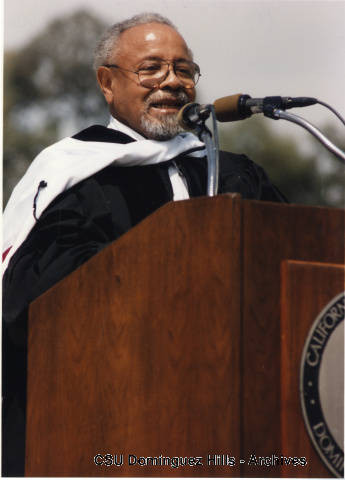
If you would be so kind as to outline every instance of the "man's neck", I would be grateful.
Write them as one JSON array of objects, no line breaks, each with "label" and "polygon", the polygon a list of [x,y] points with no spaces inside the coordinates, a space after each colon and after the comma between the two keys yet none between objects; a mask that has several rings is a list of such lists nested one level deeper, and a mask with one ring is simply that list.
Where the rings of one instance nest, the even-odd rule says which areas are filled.
[{"label": "man's neck", "polygon": [[142,140],[146,138],[128,126],[124,124],[117,119],[112,116],[110,116],[110,120],[108,126],[107,124],[107,128],[111,128],[112,129],[117,130],[127,135],[136,140]]}]

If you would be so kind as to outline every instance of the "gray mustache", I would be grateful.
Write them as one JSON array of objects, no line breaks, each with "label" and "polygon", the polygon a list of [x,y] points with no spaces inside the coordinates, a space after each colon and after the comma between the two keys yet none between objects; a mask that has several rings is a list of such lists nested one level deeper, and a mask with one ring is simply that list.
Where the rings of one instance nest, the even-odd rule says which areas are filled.
[{"label": "gray mustache", "polygon": [[181,91],[173,95],[161,94],[157,93],[157,92],[153,93],[147,98],[145,103],[149,106],[150,105],[156,103],[161,103],[167,100],[167,101],[172,100],[182,104],[181,105],[181,106],[189,102],[189,98],[185,92]]}]

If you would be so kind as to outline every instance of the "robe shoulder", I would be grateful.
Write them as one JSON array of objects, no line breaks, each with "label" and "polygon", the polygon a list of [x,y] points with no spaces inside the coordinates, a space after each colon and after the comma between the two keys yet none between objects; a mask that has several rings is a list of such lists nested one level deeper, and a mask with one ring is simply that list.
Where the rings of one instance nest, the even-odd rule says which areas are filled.
[{"label": "robe shoulder", "polygon": [[267,174],[263,168],[251,160],[245,155],[241,154],[235,154],[230,152],[220,151],[220,166],[219,193],[240,193],[243,198],[259,200],[264,201],[281,202],[287,203],[288,201],[284,194],[280,191],[278,187],[271,182]]}]

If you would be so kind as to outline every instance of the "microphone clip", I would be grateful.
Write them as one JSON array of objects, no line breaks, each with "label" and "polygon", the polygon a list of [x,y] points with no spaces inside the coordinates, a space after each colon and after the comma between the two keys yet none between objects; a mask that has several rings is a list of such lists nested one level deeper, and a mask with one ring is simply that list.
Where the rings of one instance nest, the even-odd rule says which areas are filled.
[{"label": "microphone clip", "polygon": [[263,99],[262,110],[264,116],[277,120],[278,119],[275,115],[275,111],[278,109],[280,110],[284,110],[289,107],[287,103],[287,99],[285,99],[280,96],[268,96]]},{"label": "microphone clip", "polygon": [[316,104],[318,100],[312,97],[290,97],[272,96],[268,96],[263,99],[262,106],[262,111],[265,116],[277,120],[276,110],[285,111],[283,110],[299,107],[304,107]]}]

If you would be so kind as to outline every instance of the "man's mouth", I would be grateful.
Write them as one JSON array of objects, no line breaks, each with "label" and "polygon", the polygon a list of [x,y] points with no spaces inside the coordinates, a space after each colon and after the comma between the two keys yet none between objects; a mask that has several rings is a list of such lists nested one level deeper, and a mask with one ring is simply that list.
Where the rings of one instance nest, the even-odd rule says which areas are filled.
[{"label": "man's mouth", "polygon": [[170,113],[179,111],[180,109],[184,104],[185,103],[181,101],[176,99],[170,98],[165,98],[155,102],[155,101],[150,103],[149,107],[153,109],[157,110],[163,113],[166,112],[170,112]]}]

